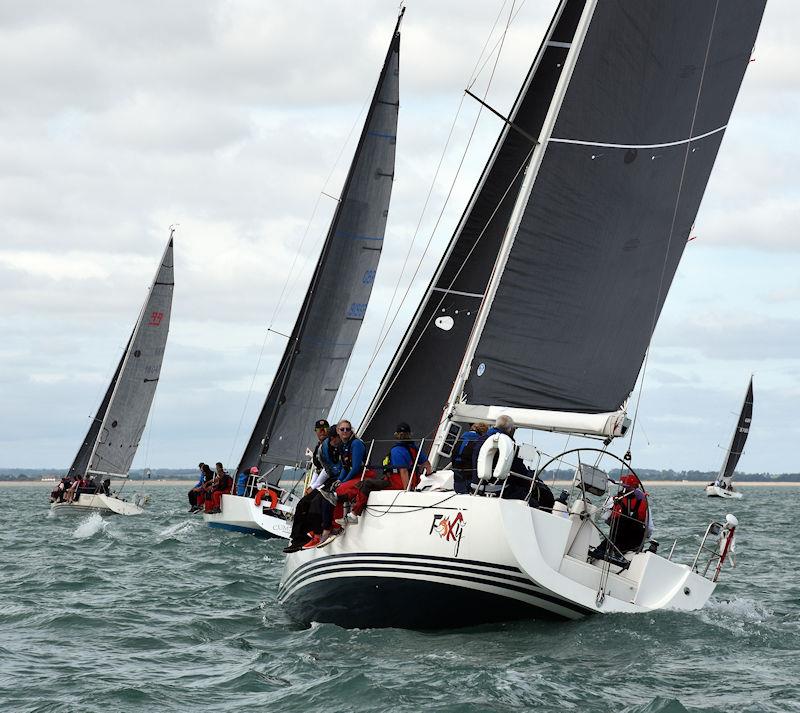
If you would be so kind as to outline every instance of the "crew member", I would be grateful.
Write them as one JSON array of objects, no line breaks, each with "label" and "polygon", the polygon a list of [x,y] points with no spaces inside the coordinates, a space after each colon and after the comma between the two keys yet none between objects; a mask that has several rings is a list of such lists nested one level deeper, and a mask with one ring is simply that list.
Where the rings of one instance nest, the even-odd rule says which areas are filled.
[{"label": "crew member", "polygon": [[471,425],[470,429],[462,434],[457,443],[453,453],[452,464],[454,479],[454,492],[462,494],[470,493],[470,484],[475,473],[473,469],[473,450],[478,441],[490,429],[487,423],[479,422]]},{"label": "crew member", "polygon": [[350,504],[353,511],[348,521],[357,521],[357,517],[361,512],[366,504],[367,498],[361,490],[359,486],[362,476],[371,477],[365,471],[366,447],[363,441],[355,436],[351,422],[343,418],[336,426],[341,442],[340,452],[342,471],[338,482],[333,482],[332,491],[337,495],[337,503],[334,513],[334,519],[338,522],[343,521],[345,504]]},{"label": "crew member", "polygon": [[[502,495],[503,499],[525,499],[531,491],[528,502],[531,507],[536,507],[548,510],[552,510],[555,499],[549,487],[539,478],[526,467],[523,461],[519,456],[515,455]],[[477,483],[477,463],[481,447],[491,436],[497,433],[503,433],[513,440],[516,427],[512,418],[504,413],[496,418],[495,425],[475,442],[472,453],[473,482]],[[530,480],[533,480],[533,488],[531,488]]]},{"label": "crew member", "polygon": [[205,501],[205,513],[210,514],[221,513],[221,501],[222,495],[230,491],[232,484],[232,479],[228,473],[224,469],[221,463],[216,463],[216,474],[212,481],[209,494]]},{"label": "crew member", "polygon": [[610,525],[609,537],[601,542],[599,546],[590,551],[590,559],[603,559],[610,547],[612,556],[640,550],[646,536],[652,533],[652,521],[650,517],[647,497],[636,475],[629,473],[621,476],[618,494],[609,498],[606,503],[605,512],[602,516]]},{"label": "crew member", "polygon": [[[329,531],[333,506],[318,492],[326,483],[338,480],[341,474],[341,466],[339,454],[340,439],[337,429],[326,426],[328,422],[323,418],[314,423],[314,430],[318,440],[312,455],[312,462],[316,472],[304,494],[295,507],[289,547],[284,548],[284,553],[296,552],[316,536],[318,542],[323,530],[323,520],[327,521]],[[329,517],[323,517],[326,511]]]},{"label": "crew member", "polygon": [[199,474],[199,478],[197,482],[188,493],[188,499],[190,504],[190,508],[189,512],[192,513],[200,509],[198,506],[198,497],[202,490],[205,482],[204,469],[207,466],[202,462],[198,463]]},{"label": "crew member", "polygon": [[[411,490],[419,484],[419,478],[422,473],[429,475],[431,471],[431,466],[426,454],[419,451],[417,444],[412,441],[411,426],[406,422],[402,422],[397,425],[394,435],[396,441],[384,462],[388,469],[389,489],[404,490],[409,489],[409,484],[411,480]],[[416,470],[413,468],[416,462]]]}]

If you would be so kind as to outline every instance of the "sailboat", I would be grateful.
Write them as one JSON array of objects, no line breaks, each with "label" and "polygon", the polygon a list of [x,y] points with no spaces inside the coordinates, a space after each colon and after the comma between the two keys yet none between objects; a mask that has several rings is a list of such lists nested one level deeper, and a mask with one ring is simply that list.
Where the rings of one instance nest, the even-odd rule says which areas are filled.
[{"label": "sailboat", "polygon": [[[683,565],[657,553],[657,543],[612,557],[591,557],[608,538],[597,521],[615,467],[639,481],[629,461],[612,454],[607,446],[632,426],[625,410],[693,223],[751,55],[766,2],[746,0],[645,3],[638,0],[561,0],[464,214],[359,429],[366,442],[390,439],[396,423],[407,422],[422,440],[435,472],[414,491],[372,491],[365,513],[329,546],[287,554],[278,599],[293,619],[360,627],[442,628],[521,618],[575,619],[596,613],[639,613],[665,608],[684,610],[700,609],[713,594],[737,519],[709,524],[693,563]],[[454,493],[450,459],[461,435],[474,421],[491,422],[500,415],[510,416],[518,427],[600,439],[603,447],[571,449],[550,460],[533,450],[519,456],[535,464],[540,475],[555,463],[570,464],[574,485],[565,515],[529,506],[530,499],[503,498],[516,445],[507,435],[492,437],[479,452],[477,489],[467,494]],[[492,468],[492,449],[503,455]]]},{"label": "sailboat", "polygon": [[169,239],[143,305],[121,358],[96,414],[68,472],[68,476],[73,479],[89,476],[95,484],[94,492],[81,491],[70,503],[60,498],[50,504],[53,514],[82,514],[96,512],[102,515],[137,515],[143,512],[144,497],[137,497],[134,503],[111,491],[109,482],[104,489],[97,481],[125,481],[144,431],[159,379],[168,334],[174,285],[173,262],[174,229],[170,229]]},{"label": "sailboat", "polygon": [[751,376],[739,416],[738,422],[717,479],[706,486],[705,491],[709,497],[715,497],[739,499],[743,497],[742,493],[733,489],[732,481],[735,469],[744,448],[749,432],[753,409],[753,380]]},{"label": "sailboat", "polygon": [[293,329],[262,408],[235,472],[248,475],[244,494],[223,494],[219,513],[202,515],[209,526],[264,536],[290,538],[291,516],[300,497],[278,485],[285,468],[302,468],[307,461],[313,423],[327,417],[342,380],[367,309],[383,245],[394,176],[396,136],[399,105],[399,61],[401,10],[389,45],[350,168],[317,263]]}]

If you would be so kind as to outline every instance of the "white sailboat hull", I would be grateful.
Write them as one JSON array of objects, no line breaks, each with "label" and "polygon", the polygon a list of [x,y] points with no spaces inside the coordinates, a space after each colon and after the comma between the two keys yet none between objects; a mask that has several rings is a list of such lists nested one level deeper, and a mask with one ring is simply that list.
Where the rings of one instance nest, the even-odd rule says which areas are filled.
[{"label": "white sailboat hull", "polygon": [[223,494],[221,501],[221,512],[213,514],[203,514],[203,518],[210,527],[245,533],[267,538],[273,537],[289,539],[291,531],[292,522],[291,518],[298,499],[293,495],[288,496],[285,503],[279,502],[275,510],[269,509],[269,499],[256,506],[254,498],[227,494]]},{"label": "white sailboat hull", "polygon": [[371,493],[367,512],[328,546],[288,554],[279,592],[279,600],[293,618],[305,624],[315,620],[350,627],[442,628],[524,618],[573,619],[596,613],[640,613],[663,608],[685,610],[702,609],[716,585],[686,567],[649,552],[634,554],[628,571],[617,574],[618,567],[611,566],[601,599],[597,598],[606,563],[587,563],[587,549],[600,541],[595,529],[576,515],[565,518],[528,507],[524,502],[441,492],[408,492],[386,491]]},{"label": "white sailboat hull", "polygon": [[741,492],[733,490],[728,490],[713,484],[706,486],[705,491],[708,497],[716,497],[732,499],[741,499],[743,496]]},{"label": "white sailboat hull", "polygon": [[143,514],[144,510],[136,504],[111,496],[99,494],[82,494],[72,503],[51,503],[51,512],[55,515],[84,515],[95,512],[104,516],[117,514],[129,516]]}]

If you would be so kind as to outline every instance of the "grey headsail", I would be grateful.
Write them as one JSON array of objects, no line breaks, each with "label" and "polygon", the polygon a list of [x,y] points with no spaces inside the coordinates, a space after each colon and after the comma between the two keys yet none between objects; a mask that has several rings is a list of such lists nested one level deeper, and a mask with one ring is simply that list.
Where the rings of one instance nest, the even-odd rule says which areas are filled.
[{"label": "grey headsail", "polygon": [[273,482],[277,482],[283,467],[303,464],[316,419],[327,417],[342,379],[366,311],[382,248],[394,176],[396,135],[399,103],[399,60],[401,11],[390,43],[343,190],[301,308],[270,389],[239,464],[237,473],[255,466]]},{"label": "grey headsail", "polygon": [[159,377],[168,333],[174,284],[173,265],[173,239],[172,232],[156,274],[125,351],[87,435],[69,472],[80,476],[86,472],[103,475],[126,477],[134,457],[149,414]]},{"label": "grey headsail", "polygon": [[734,434],[719,475],[719,479],[724,481],[729,485],[748,437],[753,413],[753,381],[751,377]]},{"label": "grey headsail", "polygon": [[752,52],[766,0],[671,0],[667,2],[607,0],[596,3],[577,54],[560,106],[554,101],[552,130],[542,137],[526,197],[523,192],[517,225],[509,228],[495,293],[488,298],[465,389],[467,404],[597,414],[621,408],[632,390],[699,206]]},{"label": "grey headsail", "polygon": [[417,436],[431,437],[437,430],[471,333],[531,157],[533,145],[527,135],[539,136],[586,0],[562,0],[557,10],[509,115],[465,211],[409,328],[384,377],[361,426],[365,439],[391,440],[397,422],[408,421]]}]

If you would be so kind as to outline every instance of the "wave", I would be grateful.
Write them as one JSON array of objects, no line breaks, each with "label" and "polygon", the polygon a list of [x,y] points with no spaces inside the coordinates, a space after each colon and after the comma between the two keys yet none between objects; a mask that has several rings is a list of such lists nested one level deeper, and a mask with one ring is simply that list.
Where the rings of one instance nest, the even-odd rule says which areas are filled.
[{"label": "wave", "polygon": [[773,612],[767,607],[761,603],[753,599],[744,597],[735,597],[729,600],[717,600],[712,598],[702,611],[717,619],[720,613],[728,618],[758,623],[763,622],[773,617]]},{"label": "wave", "polygon": [[80,522],[73,533],[73,538],[78,539],[87,539],[99,533],[105,533],[109,526],[109,522],[105,520],[96,512],[91,514]]},{"label": "wave", "polygon": [[161,542],[168,539],[182,539],[182,536],[188,534],[196,528],[200,524],[196,521],[190,520],[185,521],[173,524],[157,533],[156,538],[158,542]]}]

